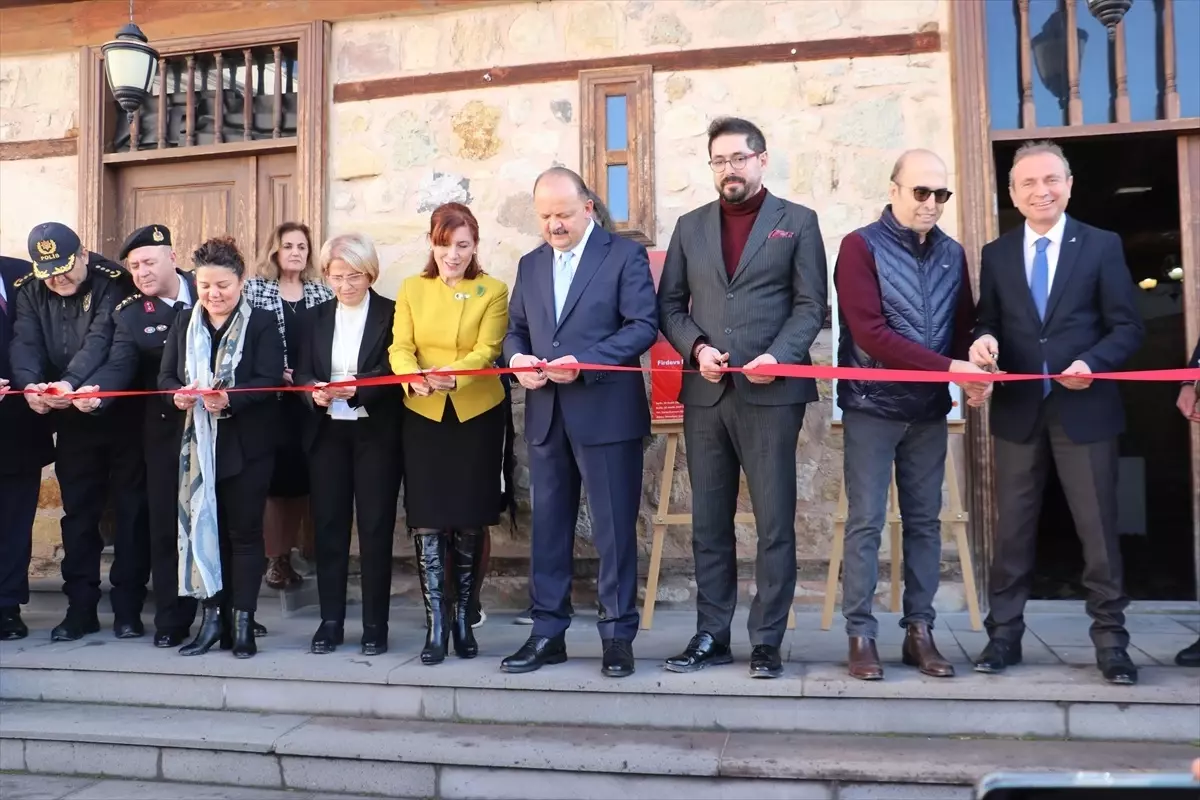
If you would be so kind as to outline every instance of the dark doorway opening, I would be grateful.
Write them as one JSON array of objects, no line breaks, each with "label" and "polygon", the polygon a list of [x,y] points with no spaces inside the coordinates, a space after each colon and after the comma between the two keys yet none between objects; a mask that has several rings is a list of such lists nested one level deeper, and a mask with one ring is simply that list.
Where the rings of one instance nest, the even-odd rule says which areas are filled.
[{"label": "dark doorway opening", "polygon": [[[1135,295],[1147,330],[1144,345],[1124,370],[1168,369],[1183,366],[1186,344],[1181,269],[1180,204],[1177,146],[1173,135],[1129,135],[1060,139],[1075,179],[1067,213],[1084,223],[1120,233]],[[1175,409],[1178,384],[1133,382],[1120,384],[1127,417],[1126,433],[1120,439],[1119,527],[1127,594],[1134,600],[1190,600],[1196,597],[1188,423]],[[1084,599],[1087,594],[1081,583],[1082,551],[1057,475],[1051,471],[1039,526],[1037,563],[1032,596],[1037,599]],[[998,142],[993,151],[997,177],[999,226],[1002,233],[1024,223],[1007,192],[1007,177],[1018,142]]]}]

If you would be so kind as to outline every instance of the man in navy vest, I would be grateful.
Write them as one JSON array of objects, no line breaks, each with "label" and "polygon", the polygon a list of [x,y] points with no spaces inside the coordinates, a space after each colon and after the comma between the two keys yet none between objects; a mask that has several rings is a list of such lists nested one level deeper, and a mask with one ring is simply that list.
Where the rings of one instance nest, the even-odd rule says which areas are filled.
[{"label": "man in navy vest", "polygon": [[[905,383],[842,379],[837,385],[837,402],[842,411],[844,438],[844,478],[848,504],[844,555],[843,608],[849,640],[849,674],[861,680],[880,680],[884,674],[875,643],[878,625],[871,611],[878,575],[878,555],[894,464],[903,526],[904,615],[899,624],[906,630],[902,662],[936,678],[953,676],[953,666],[938,653],[932,636],[941,557],[941,505],[948,436],[947,415],[953,406],[947,383]],[[947,167],[935,153],[912,149],[898,158],[890,178],[889,203],[878,220],[844,237],[834,271],[839,311],[838,366],[964,373],[962,384],[975,406],[984,402],[992,384],[966,379],[984,371],[967,360],[974,320],[974,305],[963,248],[936,226],[952,193],[947,187]]]}]

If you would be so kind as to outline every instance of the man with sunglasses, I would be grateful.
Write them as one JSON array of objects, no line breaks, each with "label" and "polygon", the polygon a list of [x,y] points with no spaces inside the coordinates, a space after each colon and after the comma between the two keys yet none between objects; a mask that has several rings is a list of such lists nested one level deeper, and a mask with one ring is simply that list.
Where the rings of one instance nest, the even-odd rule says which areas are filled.
[{"label": "man with sunglasses", "polygon": [[[862,680],[881,680],[884,671],[875,645],[877,623],[871,609],[878,576],[878,556],[894,464],[903,529],[904,584],[903,663],[934,677],[951,677],[955,668],[937,651],[932,634],[935,616],[933,604],[940,577],[942,488],[948,441],[947,415],[953,406],[947,383],[905,383],[841,379],[837,384],[837,402],[842,411],[844,438],[844,480],[848,499],[842,605],[849,639],[849,675]],[[878,220],[844,237],[834,271],[839,311],[838,366],[958,372],[972,404],[982,404],[992,384],[968,380],[985,371],[967,361],[974,318],[974,304],[963,248],[937,226],[950,196],[947,168],[941,158],[927,150],[911,150],[897,159],[890,178],[889,201]]]}]

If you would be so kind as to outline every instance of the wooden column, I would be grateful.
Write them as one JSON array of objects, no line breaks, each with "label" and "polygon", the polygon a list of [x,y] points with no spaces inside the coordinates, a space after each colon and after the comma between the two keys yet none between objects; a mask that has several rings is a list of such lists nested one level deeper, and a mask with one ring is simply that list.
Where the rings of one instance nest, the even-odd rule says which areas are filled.
[{"label": "wooden column", "polygon": [[[1182,283],[1185,320],[1186,342],[1180,353],[1181,363],[1185,363],[1200,336],[1200,134],[1178,137],[1178,166],[1180,213],[1181,252],[1184,275]],[[1191,474],[1195,572],[1197,583],[1197,596],[1200,600],[1200,425],[1190,425],[1191,453]]]},{"label": "wooden column", "polygon": [[1128,88],[1128,78],[1126,44],[1124,21],[1122,20],[1116,27],[1113,47],[1114,69],[1116,80],[1116,90],[1114,103],[1115,119],[1118,123],[1131,121],[1131,109]]},{"label": "wooden column", "polygon": [[[1164,115],[1166,119],[1180,119],[1180,101],[1177,89],[1176,76],[1176,56],[1175,29],[1173,13],[1173,0],[1162,0],[1163,51],[1164,93]],[[1182,168],[1182,157],[1180,163]]]},{"label": "wooden column", "polygon": [[1077,20],[1077,0],[1065,0],[1065,16],[1067,59],[1068,99],[1067,109],[1069,125],[1078,125],[1083,124],[1083,108],[1079,88],[1079,75],[1080,65]]},{"label": "wooden column", "polygon": [[[1021,107],[1020,124],[1022,128],[1037,127],[1036,112],[1033,94],[1033,68],[1031,48],[1030,13],[1030,0],[1019,0],[1019,28],[1018,32],[1019,48],[1019,62],[1021,86]],[[983,87],[986,93],[986,60],[983,67],[984,77]],[[979,35],[984,35],[984,23],[982,19],[979,24]],[[964,19],[974,12],[965,10],[960,16]],[[952,18],[959,4],[951,4]],[[986,47],[981,44],[981,48],[986,54]],[[985,13],[982,8],[978,11],[981,15]],[[975,5],[968,0],[967,5]]]}]

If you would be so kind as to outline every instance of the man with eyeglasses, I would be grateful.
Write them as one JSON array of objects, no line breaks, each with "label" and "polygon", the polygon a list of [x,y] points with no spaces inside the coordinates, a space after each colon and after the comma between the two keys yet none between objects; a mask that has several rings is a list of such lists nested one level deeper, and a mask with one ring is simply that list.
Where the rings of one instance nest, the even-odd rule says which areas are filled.
[{"label": "man with eyeglasses", "polygon": [[[750,676],[774,679],[782,674],[780,651],[795,590],[796,447],[807,403],[819,400],[813,379],[779,379],[752,370],[778,364],[811,364],[809,351],[826,317],[827,264],[816,212],[770,194],[762,184],[768,157],[763,131],[745,119],[725,118],[714,121],[708,129],[709,162],[719,198],[679,218],[666,255],[658,295],[662,332],[695,372],[684,373],[680,400],[684,406],[684,433],[693,501],[693,547],[697,587],[697,631],[682,653],[666,660],[665,669],[682,673],[731,662],[730,630],[738,593],[737,542],[734,525],[741,470],[746,474],[757,527],[756,592],[749,611]],[[722,369],[744,366],[748,374],[729,374]]]},{"label": "man with eyeglasses", "polygon": [[[845,539],[842,607],[849,639],[848,674],[862,680],[882,680],[883,668],[875,644],[878,626],[871,609],[878,578],[878,555],[894,467],[903,527],[904,613],[899,625],[904,629],[903,663],[934,677],[953,677],[954,668],[938,651],[933,640],[934,600],[940,578],[942,489],[948,442],[947,415],[953,406],[947,384],[839,380],[836,400],[842,411],[844,439],[843,471],[848,504]],[[992,384],[965,379],[985,371],[967,360],[974,320],[974,302],[963,248],[937,226],[952,192],[947,188],[948,170],[940,157],[926,150],[909,150],[896,161],[890,176],[889,201],[878,220],[845,236],[833,271],[839,310],[838,366],[962,373],[971,405],[983,404]]]}]

